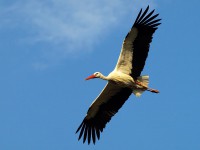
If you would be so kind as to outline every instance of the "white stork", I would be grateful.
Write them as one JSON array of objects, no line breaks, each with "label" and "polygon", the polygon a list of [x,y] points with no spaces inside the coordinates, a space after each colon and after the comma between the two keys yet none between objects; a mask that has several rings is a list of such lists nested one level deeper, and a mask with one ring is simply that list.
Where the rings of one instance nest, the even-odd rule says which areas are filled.
[{"label": "white stork", "polygon": [[87,140],[89,145],[92,137],[93,144],[95,144],[96,138],[100,139],[100,132],[102,132],[106,125],[122,106],[132,93],[139,97],[145,90],[155,93],[159,93],[159,91],[148,87],[149,76],[140,76],[145,64],[153,34],[157,28],[161,23],[158,22],[162,19],[157,19],[158,14],[153,15],[155,9],[148,14],[149,5],[143,13],[141,9],[137,17],[133,26],[130,31],[125,38],[117,64],[115,68],[107,77],[103,75],[99,72],[96,72],[92,75],[86,78],[86,80],[97,78],[109,81],[100,94],[93,102],[89,108],[87,112],[86,116],[77,130],[76,133],[80,131],[79,137],[79,141],[83,135],[83,144]]}]

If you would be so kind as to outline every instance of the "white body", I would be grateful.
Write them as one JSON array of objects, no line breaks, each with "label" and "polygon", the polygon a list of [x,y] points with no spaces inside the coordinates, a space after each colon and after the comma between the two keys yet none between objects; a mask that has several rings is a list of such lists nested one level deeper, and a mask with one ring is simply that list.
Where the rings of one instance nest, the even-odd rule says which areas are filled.
[{"label": "white body", "polygon": [[[121,87],[127,87],[132,89],[134,95],[135,94],[138,98],[138,96],[142,96],[140,95],[148,88],[144,88],[144,87],[139,85],[135,83],[134,79],[129,75],[126,74],[119,71],[114,70],[114,71],[110,73],[107,77],[107,78],[110,82],[114,82],[116,84]],[[138,81],[142,83],[146,87],[148,87],[149,80],[149,76],[140,76],[142,77],[138,77]]]}]

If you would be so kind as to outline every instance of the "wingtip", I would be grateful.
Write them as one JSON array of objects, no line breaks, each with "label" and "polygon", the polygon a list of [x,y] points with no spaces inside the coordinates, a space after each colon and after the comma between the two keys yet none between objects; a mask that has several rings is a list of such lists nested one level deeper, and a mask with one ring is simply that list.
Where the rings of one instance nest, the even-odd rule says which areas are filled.
[{"label": "wingtip", "polygon": [[77,129],[75,133],[76,134],[77,134],[83,125],[84,122],[82,122]]},{"label": "wingtip", "polygon": [[150,6],[148,5],[144,12],[142,12],[140,11],[133,25],[134,26],[148,26],[154,28],[158,26],[159,25],[161,24],[155,24],[160,22],[158,21],[162,20],[160,19],[155,20],[159,15],[159,13],[155,14],[154,13],[155,9],[154,9],[150,12],[149,13],[149,8]]},{"label": "wingtip", "polygon": [[142,14],[142,8],[141,8],[138,15],[137,16],[137,17],[134,24],[138,22],[139,19],[141,14]]},{"label": "wingtip", "polygon": [[84,119],[83,121],[78,128],[75,133],[76,135],[79,131],[80,132],[79,134],[78,141],[80,141],[82,137],[83,141],[82,139],[83,144],[86,143],[89,145],[92,143],[95,145],[96,141],[97,138],[99,141],[100,137],[100,129],[99,131],[95,131],[96,127],[92,125],[86,120]]},{"label": "wingtip", "polygon": [[149,8],[149,4],[146,9],[148,12]]}]

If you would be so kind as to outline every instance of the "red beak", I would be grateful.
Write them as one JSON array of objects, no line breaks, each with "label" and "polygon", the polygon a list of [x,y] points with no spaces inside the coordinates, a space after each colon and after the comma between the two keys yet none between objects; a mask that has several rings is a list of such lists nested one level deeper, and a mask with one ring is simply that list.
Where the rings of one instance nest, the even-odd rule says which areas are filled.
[{"label": "red beak", "polygon": [[88,77],[84,80],[89,80],[97,77],[94,76],[96,75],[92,75]]}]

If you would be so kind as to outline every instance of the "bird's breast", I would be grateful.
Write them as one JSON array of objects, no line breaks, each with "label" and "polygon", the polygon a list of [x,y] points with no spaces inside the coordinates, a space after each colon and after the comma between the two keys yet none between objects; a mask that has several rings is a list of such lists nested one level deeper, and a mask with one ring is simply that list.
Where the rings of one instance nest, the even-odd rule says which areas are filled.
[{"label": "bird's breast", "polygon": [[131,88],[133,87],[135,83],[132,77],[129,75],[119,72],[113,72],[115,73],[111,72],[108,77],[109,77],[109,80],[122,87],[127,87]]}]

